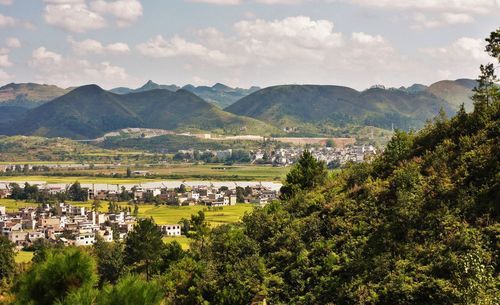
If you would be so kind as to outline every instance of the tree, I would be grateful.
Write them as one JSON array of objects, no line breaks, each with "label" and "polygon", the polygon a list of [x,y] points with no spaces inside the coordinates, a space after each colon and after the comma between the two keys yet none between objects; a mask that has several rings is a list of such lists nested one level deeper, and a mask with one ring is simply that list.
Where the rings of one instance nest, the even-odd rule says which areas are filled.
[{"label": "tree", "polygon": [[197,215],[196,213],[191,215],[191,219],[189,223],[190,225],[190,231],[191,229],[189,236],[193,238],[197,241],[199,245],[201,250],[203,250],[204,246],[210,230],[209,227],[208,223],[205,218],[205,213],[202,211],[198,211]]},{"label": "tree", "polygon": [[75,183],[71,185],[68,191],[68,194],[71,200],[76,201],[87,201],[88,199],[88,193],[86,189],[83,189],[78,181],[75,182]]},{"label": "tree", "polygon": [[130,168],[131,167],[127,167],[126,172],[126,177],[129,178],[132,176],[132,172]]},{"label": "tree", "polygon": [[128,276],[123,278],[114,286],[109,285],[104,288],[97,298],[97,305],[113,305],[117,304],[124,305],[158,305],[162,304],[163,298],[163,292],[160,286],[154,281],[145,281],[141,278],[137,276]]},{"label": "tree", "polygon": [[128,234],[125,246],[125,262],[131,265],[134,265],[136,270],[140,271],[145,270],[148,281],[152,272],[153,273],[152,267],[158,264],[164,248],[164,244],[162,240],[162,234],[159,227],[154,222],[151,218],[140,219],[134,227],[133,231]]},{"label": "tree", "polygon": [[11,193],[10,198],[17,200],[22,200],[26,199],[26,197],[23,189],[16,183],[11,183],[10,182],[9,187]]},{"label": "tree", "polygon": [[95,272],[96,266],[95,262],[91,256],[83,251],[75,248],[67,248],[61,251],[50,251],[45,260],[34,264],[32,269],[22,275],[15,289],[17,301],[21,304],[46,305],[51,305],[58,301],[62,301],[69,294],[85,287],[91,287],[97,283],[97,276]]},{"label": "tree", "polygon": [[131,198],[125,186],[122,186],[121,189],[120,197],[120,201],[128,202]]},{"label": "tree", "polygon": [[100,200],[98,199],[94,199],[93,203],[92,204],[92,210],[96,212],[99,212],[99,208],[100,209],[102,205]]},{"label": "tree", "polygon": [[0,279],[7,279],[11,277],[14,273],[15,269],[15,263],[14,259],[15,255],[14,250],[14,244],[9,241],[7,237],[3,236],[0,236]]},{"label": "tree", "polygon": [[111,243],[105,242],[99,235],[96,239],[96,242],[93,246],[94,252],[96,256],[97,260],[97,268],[99,275],[99,280],[101,285],[107,283],[116,284],[120,277],[125,274],[126,268],[124,261],[123,247],[121,243],[115,242]]},{"label": "tree", "polygon": [[282,199],[288,199],[294,196],[297,192],[310,190],[323,183],[327,177],[327,171],[325,163],[317,160],[309,151],[305,150],[300,157],[297,163],[293,167],[287,175],[284,183],[280,191]]}]

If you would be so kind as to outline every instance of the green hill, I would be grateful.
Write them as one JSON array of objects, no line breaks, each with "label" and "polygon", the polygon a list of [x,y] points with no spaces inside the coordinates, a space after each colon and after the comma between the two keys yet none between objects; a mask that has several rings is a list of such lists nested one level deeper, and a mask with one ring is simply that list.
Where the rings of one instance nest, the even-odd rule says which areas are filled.
[{"label": "green hill", "polygon": [[61,96],[69,92],[72,88],[63,89],[53,85],[44,85],[33,83],[23,83],[19,84],[11,83],[0,88],[0,105],[19,106],[29,108],[34,108],[57,97]]},{"label": "green hill", "polygon": [[154,90],[124,95],[113,94],[95,85],[86,85],[78,88],[54,100],[28,112],[24,118],[14,124],[5,125],[0,131],[5,134],[20,134],[50,137],[67,137],[77,139],[95,138],[107,132],[129,127],[138,127],[168,129],[173,129],[187,131],[215,131],[223,133],[240,133],[244,132],[265,133],[273,132],[274,128],[251,118],[241,117],[225,112],[201,99],[195,95],[184,90],[173,92],[166,90]]},{"label": "green hill", "polygon": [[232,113],[252,117],[274,125],[280,128],[291,127],[300,127],[306,124],[311,125],[323,125],[342,126],[347,124],[360,125],[368,125],[385,128],[395,127],[405,129],[422,127],[426,119],[430,118],[436,115],[441,107],[448,113],[453,113],[455,107],[434,95],[424,92],[418,92],[412,93],[401,90],[392,89],[388,90],[375,88],[359,92],[351,88],[338,86],[304,85],[284,85],[262,89],[244,98],[224,110]]},{"label": "green hill", "polygon": [[466,79],[459,79],[454,81],[448,80],[440,81],[433,84],[427,88],[427,92],[431,93],[445,100],[451,104],[457,107],[464,103],[466,111],[471,111],[473,108],[471,97],[473,93],[472,90],[476,85],[478,83],[474,80]]},{"label": "green hill", "polygon": [[[219,107],[224,108],[234,103],[240,99],[260,89],[259,87],[252,87],[248,89],[238,88],[232,88],[217,82],[214,86],[199,86],[187,85],[182,88],[198,96],[206,101]],[[182,89],[175,85],[160,85],[150,80],[140,88],[134,89],[123,87],[119,87],[111,89],[110,92],[118,94],[125,94],[141,92],[159,89],[163,89],[175,92],[180,89]]]}]

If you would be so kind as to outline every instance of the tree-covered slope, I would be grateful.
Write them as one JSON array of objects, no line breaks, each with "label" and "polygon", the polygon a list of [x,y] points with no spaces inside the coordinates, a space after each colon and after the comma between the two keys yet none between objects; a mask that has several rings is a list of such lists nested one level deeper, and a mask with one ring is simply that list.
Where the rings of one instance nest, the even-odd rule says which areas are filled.
[{"label": "tree-covered slope", "polygon": [[436,115],[441,108],[450,114],[457,110],[458,106],[424,90],[410,91],[406,90],[373,88],[360,92],[350,88],[338,86],[300,85],[285,85],[266,88],[258,91],[242,99],[225,109],[230,112],[257,118],[281,128],[299,126],[303,124],[315,124],[321,122],[325,124],[340,125],[345,124],[368,125],[386,128],[394,127],[405,129],[418,129],[422,127],[426,120]]},{"label": "tree-covered slope", "polygon": [[142,122],[138,116],[121,103],[118,96],[103,90],[99,87],[95,85],[86,85],[78,88],[65,95],[32,110],[27,113],[23,120],[17,122],[13,126],[5,128],[4,134],[20,134],[50,137],[87,138],[92,138],[100,136],[103,132],[128,127],[139,127]]},{"label": "tree-covered slope", "polygon": [[462,104],[464,104],[467,111],[471,111],[473,108],[473,103],[471,98],[473,93],[472,90],[477,84],[476,81],[468,79],[460,79],[453,81],[449,80],[445,80],[437,82],[433,84],[426,89],[426,91],[445,100],[453,106],[458,107]]},{"label": "tree-covered slope", "polygon": [[[201,86],[185,85],[182,89],[193,93],[208,102],[221,108],[224,108],[234,103],[240,99],[260,89],[257,87],[252,87],[248,89],[238,88],[232,88],[222,84],[218,83],[212,86]],[[141,92],[159,89],[165,89],[174,92],[181,89],[181,87],[174,85],[160,85],[150,80],[139,88],[135,89],[120,87],[111,89],[110,92],[120,94],[125,94]]]},{"label": "tree-covered slope", "polygon": [[23,83],[19,84],[11,83],[0,88],[0,105],[19,106],[29,108],[33,108],[38,106],[53,99],[68,93],[71,89],[63,89],[53,85],[44,85],[32,83]]},{"label": "tree-covered slope", "polygon": [[185,130],[202,131],[217,131],[231,133],[251,132],[256,133],[271,133],[276,129],[256,120],[227,113],[201,99],[195,95],[184,90],[173,92],[166,90],[152,90],[124,95],[119,95],[106,91],[95,85],[89,85],[80,87],[63,96],[30,111],[22,119],[11,124],[3,124],[0,133],[33,135],[49,137],[67,137],[77,139],[95,138],[107,132],[129,127],[138,127]]},{"label": "tree-covered slope", "polygon": [[[500,300],[499,238],[500,234],[500,93],[494,73],[494,65],[481,66],[482,73],[474,95],[475,109],[469,114],[462,108],[451,120],[443,113],[418,133],[397,132],[381,156],[370,163],[352,164],[338,174],[328,174],[324,165],[306,151],[287,176],[282,189],[281,202],[275,202],[244,217],[242,225],[220,226],[208,234],[198,230],[191,257],[184,258],[170,266],[163,278],[172,288],[168,295],[172,304],[189,304],[186,299],[194,299],[216,304],[245,304],[264,299],[270,304],[381,304],[421,305],[434,304],[498,304]],[[488,50],[496,59],[500,59],[500,29],[492,35]]]}]

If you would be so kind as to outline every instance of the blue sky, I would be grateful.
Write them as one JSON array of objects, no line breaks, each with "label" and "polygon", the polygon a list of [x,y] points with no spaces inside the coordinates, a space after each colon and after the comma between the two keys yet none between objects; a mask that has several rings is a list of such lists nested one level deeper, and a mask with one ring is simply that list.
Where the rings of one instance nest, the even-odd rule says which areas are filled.
[{"label": "blue sky", "polygon": [[265,86],[288,83],[336,84],[362,89],[375,84],[400,87],[418,83],[429,84],[440,79],[476,78],[479,64],[489,61],[483,50],[485,36],[500,25],[500,0],[205,0],[0,0],[0,83],[17,82],[36,82],[54,84],[64,87],[95,83],[105,88],[120,86],[137,87],[149,79],[162,83],[209,85],[220,82],[233,86],[247,87],[252,85]]}]

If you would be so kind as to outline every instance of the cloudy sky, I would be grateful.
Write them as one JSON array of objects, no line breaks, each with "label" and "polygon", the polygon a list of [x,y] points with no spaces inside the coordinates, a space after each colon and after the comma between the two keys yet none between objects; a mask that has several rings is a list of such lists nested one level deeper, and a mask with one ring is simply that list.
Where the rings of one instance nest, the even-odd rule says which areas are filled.
[{"label": "cloudy sky", "polygon": [[96,83],[107,89],[117,86],[137,87],[149,79],[165,84],[183,84],[208,85],[219,82],[234,86],[247,87],[253,85],[263,86],[290,83],[338,84],[363,89],[377,83],[392,86],[406,86],[416,83],[428,84],[441,79],[476,78],[479,64],[489,61],[484,52],[484,38],[500,25],[500,0],[112,0],[0,0],[0,84],[11,82],[36,82],[54,84],[64,87]]}]

